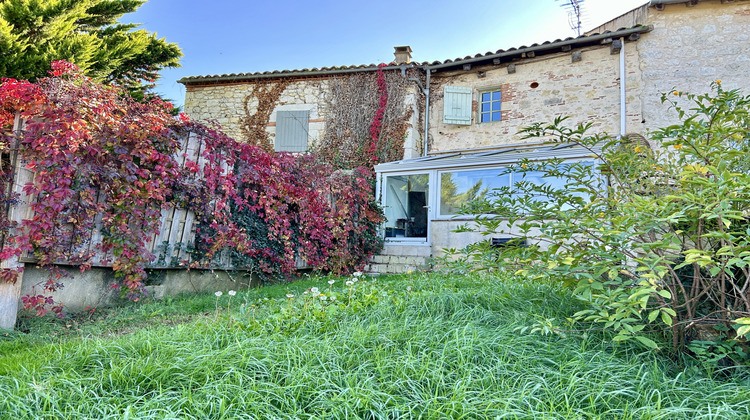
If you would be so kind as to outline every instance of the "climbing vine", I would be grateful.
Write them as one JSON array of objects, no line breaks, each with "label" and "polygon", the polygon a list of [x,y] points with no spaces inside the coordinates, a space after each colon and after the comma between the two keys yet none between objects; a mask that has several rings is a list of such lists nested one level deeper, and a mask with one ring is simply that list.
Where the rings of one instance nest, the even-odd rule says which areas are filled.
[{"label": "climbing vine", "polygon": [[[269,275],[292,274],[298,258],[317,269],[342,273],[361,268],[380,245],[375,230],[382,217],[370,194],[371,170],[360,168],[344,173],[310,155],[270,154],[260,146],[237,142],[218,130],[189,120],[186,116],[172,117],[172,106],[159,100],[138,104],[115,87],[103,86],[82,75],[71,63],[54,62],[51,76],[33,84],[5,79],[0,87],[1,153],[14,143],[28,169],[35,173],[34,181],[24,185],[32,216],[15,225],[8,220],[7,211],[0,214],[5,240],[0,251],[0,261],[31,252],[40,265],[52,271],[44,289],[52,292],[62,284],[63,271],[56,268],[59,263],[78,266],[83,271],[89,269],[96,254],[108,256],[99,263],[113,267],[124,293],[137,301],[142,291],[146,267],[154,258],[147,245],[160,229],[161,209],[180,207],[193,212],[199,221],[192,259],[183,263],[194,268],[210,267],[218,254],[229,252],[233,256],[231,267]],[[54,301],[47,295],[24,296],[24,305],[43,314]],[[182,142],[191,135],[199,137],[199,157],[178,156]],[[13,114],[26,120],[25,129],[18,135],[10,130]],[[3,203],[11,203],[15,198],[6,187],[1,190]],[[2,281],[13,281],[18,273],[3,272]]]},{"label": "climbing vine", "polygon": [[332,78],[329,83],[329,90],[326,100],[328,114],[336,117],[326,120],[326,129],[314,150],[325,162],[340,168],[350,168],[360,166],[371,166],[375,163],[392,161],[402,159],[404,152],[404,142],[413,110],[405,101],[406,91],[412,82],[402,76],[399,71],[384,71],[382,64],[375,73],[362,73]]},{"label": "climbing vine", "polygon": [[290,79],[281,79],[274,83],[258,83],[254,84],[250,95],[246,96],[243,101],[243,105],[245,116],[240,118],[241,131],[244,138],[244,142],[251,145],[259,146],[265,151],[270,153],[274,151],[273,145],[266,130],[270,116],[276,106],[281,95],[290,83]]}]

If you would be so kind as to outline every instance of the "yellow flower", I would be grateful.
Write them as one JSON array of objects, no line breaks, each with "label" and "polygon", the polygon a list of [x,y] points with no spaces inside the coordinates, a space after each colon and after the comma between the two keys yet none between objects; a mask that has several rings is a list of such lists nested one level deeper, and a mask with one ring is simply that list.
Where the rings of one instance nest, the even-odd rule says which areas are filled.
[{"label": "yellow flower", "polygon": [[717,80],[716,79],[716,84],[721,84],[722,80],[721,82],[721,79]]},{"label": "yellow flower", "polygon": [[675,143],[674,148],[678,150],[682,148],[682,144],[676,144]]},{"label": "yellow flower", "polygon": [[675,91],[673,94],[676,96],[677,96],[681,93],[679,91]]}]

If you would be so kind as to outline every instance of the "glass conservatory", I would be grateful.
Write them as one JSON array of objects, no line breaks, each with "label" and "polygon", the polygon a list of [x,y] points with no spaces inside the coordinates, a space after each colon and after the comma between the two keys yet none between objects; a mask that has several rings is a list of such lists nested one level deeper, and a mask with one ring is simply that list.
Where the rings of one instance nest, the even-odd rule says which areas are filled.
[{"label": "glass conservatory", "polygon": [[[596,161],[598,150],[593,151],[576,145],[552,145],[538,146],[518,145],[501,149],[469,153],[450,153],[379,164],[375,168],[377,179],[377,195],[385,214],[386,221],[382,230],[386,243],[406,245],[430,244],[434,223],[456,219],[461,206],[471,201],[484,198],[494,190],[503,187],[510,187],[521,180],[541,185],[564,186],[564,180],[545,176],[541,173],[527,172],[523,176],[507,172],[508,167],[522,160],[546,160],[557,158],[573,162]],[[462,215],[463,220],[468,216]]]}]

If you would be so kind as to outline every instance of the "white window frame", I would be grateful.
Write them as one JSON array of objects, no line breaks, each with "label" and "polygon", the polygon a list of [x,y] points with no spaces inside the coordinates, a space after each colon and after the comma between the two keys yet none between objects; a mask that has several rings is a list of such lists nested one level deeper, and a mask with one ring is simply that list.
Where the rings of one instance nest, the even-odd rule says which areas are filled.
[{"label": "white window frame", "polygon": [[[463,172],[474,171],[484,169],[497,169],[504,170],[514,165],[512,164],[504,164],[502,165],[486,165],[470,167],[446,168],[442,168],[435,171],[435,182],[429,186],[435,188],[433,195],[435,199],[433,204],[435,211],[433,220],[454,220],[458,218],[463,219],[473,219],[477,216],[486,217],[492,217],[492,214],[473,215],[465,214],[442,214],[440,210],[440,203],[442,188],[442,174],[447,173]],[[563,163],[570,164],[585,162],[596,164],[596,159],[586,158],[577,158],[573,159],[565,159]],[[516,181],[516,176],[522,177],[522,172],[511,172],[509,178],[509,187],[512,187]]]},{"label": "white window frame", "polygon": [[378,195],[376,200],[385,207],[388,197],[386,177],[405,176],[425,174],[428,175],[427,221],[427,230],[425,238],[385,237],[385,220],[382,226],[381,236],[385,239],[385,244],[399,244],[430,245],[431,227],[431,223],[435,218],[434,210],[435,198],[435,179],[436,171],[432,170],[422,170],[420,171],[409,171],[381,173],[377,179],[377,189]]}]

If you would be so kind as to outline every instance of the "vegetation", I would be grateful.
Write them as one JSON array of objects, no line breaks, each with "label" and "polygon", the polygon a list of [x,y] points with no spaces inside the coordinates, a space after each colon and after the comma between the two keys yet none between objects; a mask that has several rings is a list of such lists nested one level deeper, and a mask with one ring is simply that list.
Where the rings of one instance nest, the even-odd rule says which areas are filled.
[{"label": "vegetation", "polygon": [[[536,279],[553,280],[575,285],[575,294],[588,305],[569,319],[566,328],[601,328],[616,331],[615,341],[635,340],[652,349],[659,345],[641,332],[658,330],[670,337],[676,350],[693,341],[712,341],[739,365],[750,365],[747,347],[740,338],[750,333],[750,174],[747,170],[750,151],[750,98],[737,91],[725,91],[717,80],[711,94],[697,95],[674,91],[661,98],[674,109],[682,122],[653,133],[654,151],[645,140],[633,137],[622,140],[587,134],[588,124],[569,129],[560,118],[552,124],[538,124],[525,130],[528,137],[550,138],[555,143],[579,145],[589,150],[593,160],[588,162],[524,161],[507,170],[517,174],[540,173],[557,182],[543,183],[519,182],[466,209],[468,213],[497,215],[477,218],[477,225],[489,235],[504,234],[530,239],[531,246],[511,246],[501,252],[485,243],[468,248],[461,264],[489,269],[509,269]],[[705,343],[691,349],[696,352],[705,350]]]},{"label": "vegetation", "polygon": [[247,291],[176,298],[107,310],[91,310],[52,325],[37,318],[22,319],[21,331],[0,337],[0,413],[9,418],[291,418],[510,418],[732,419],[750,416],[746,396],[750,390],[750,379],[745,374],[727,378],[720,371],[688,359],[673,359],[657,352],[644,352],[631,344],[612,344],[610,332],[538,335],[519,332],[539,316],[564,318],[583,307],[561,284],[510,278],[430,274],[371,279],[363,277],[347,286],[351,278],[315,278],[302,282]]},{"label": "vegetation", "polygon": [[385,71],[386,64],[380,64],[376,73],[349,74],[345,77],[333,77],[328,82],[328,91],[325,97],[325,105],[331,115],[336,115],[336,118],[326,122],[326,128],[320,140],[314,147],[313,152],[325,162],[339,168],[347,169],[360,166],[370,167],[378,163],[400,160],[404,155],[404,143],[414,110],[405,101],[409,87],[413,82],[396,70]]},{"label": "vegetation", "polygon": [[117,23],[118,19],[125,14],[133,12],[146,0],[0,0],[0,77],[34,81],[46,76],[50,62],[64,60],[75,64],[88,76],[103,83],[120,85],[132,92],[143,92],[152,86],[161,69],[178,66],[182,53],[176,44],[167,42],[144,30],[134,30],[138,25]]},{"label": "vegetation", "polygon": [[[0,88],[0,151],[4,151],[0,202],[12,205],[20,192],[7,188],[14,174],[11,158],[17,156],[36,177],[23,187],[23,193],[36,198],[30,201],[31,216],[22,220],[10,220],[7,212],[0,213],[0,260],[8,260],[28,252],[53,273],[44,288],[51,291],[60,286],[62,273],[54,264],[64,261],[86,270],[96,263],[113,268],[127,294],[138,300],[148,264],[154,259],[148,244],[160,230],[162,210],[178,208],[192,211],[198,224],[195,243],[188,244],[192,259],[174,261],[176,267],[216,268],[219,254],[231,253],[233,267],[269,276],[292,275],[298,257],[315,269],[345,274],[363,266],[382,243],[375,233],[381,214],[371,195],[372,169],[360,168],[342,173],[308,155],[270,154],[255,146],[239,143],[217,130],[189,120],[185,115],[173,119],[170,105],[156,99],[142,104],[122,94],[118,88],[105,86],[81,74],[75,65],[65,62],[53,62],[51,76],[32,83],[7,79]],[[43,314],[51,303],[49,296],[40,295],[23,297],[25,305]],[[21,133],[10,131],[15,115],[27,122]],[[2,269],[2,281],[14,281],[18,271]]]}]

